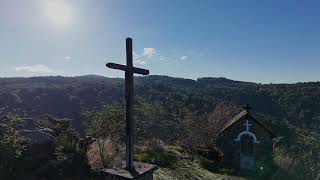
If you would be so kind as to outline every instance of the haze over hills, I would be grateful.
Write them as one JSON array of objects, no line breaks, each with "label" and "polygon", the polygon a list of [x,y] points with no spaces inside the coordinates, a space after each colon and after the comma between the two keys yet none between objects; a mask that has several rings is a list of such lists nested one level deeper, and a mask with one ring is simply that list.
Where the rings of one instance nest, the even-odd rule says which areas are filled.
[{"label": "haze over hills", "polygon": [[[247,103],[252,105],[256,114],[266,117],[268,117],[267,121],[272,120],[280,122],[287,121],[291,124],[303,128],[305,128],[319,132],[320,122],[320,83],[316,82],[287,84],[260,84],[249,82],[236,81],[224,78],[215,78],[207,77],[194,80],[154,75],[156,76],[135,77],[136,83],[135,94],[151,101],[156,101],[165,104],[172,100],[183,104],[191,110],[199,113],[212,111],[219,102],[226,102],[241,106]],[[98,109],[106,105],[114,103],[123,98],[124,92],[124,80],[120,78],[110,78],[94,75],[86,75],[75,77],[63,77],[59,76],[49,77],[11,78],[0,78],[0,103],[2,114],[11,113],[18,113],[28,117],[32,117],[44,114],[50,114],[59,117],[68,117],[74,119],[73,123],[78,130],[84,118],[81,114],[82,108],[91,109]]]}]

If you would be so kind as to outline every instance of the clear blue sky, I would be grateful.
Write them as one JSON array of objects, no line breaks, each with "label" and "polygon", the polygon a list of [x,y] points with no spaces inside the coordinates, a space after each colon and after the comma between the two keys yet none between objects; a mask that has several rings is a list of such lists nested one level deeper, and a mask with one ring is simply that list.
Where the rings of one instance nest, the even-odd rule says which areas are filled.
[{"label": "clear blue sky", "polygon": [[72,76],[90,74],[96,74],[111,77],[123,77],[123,73],[105,68],[105,63],[111,61],[121,63],[125,63],[125,38],[129,36],[133,38],[136,66],[150,69],[151,74],[157,74],[196,79],[204,76],[223,77],[239,80],[266,83],[309,81],[319,81],[320,77],[320,1],[270,0],[232,0],[89,0],[0,0],[0,76],[4,77],[19,76],[59,75]]}]

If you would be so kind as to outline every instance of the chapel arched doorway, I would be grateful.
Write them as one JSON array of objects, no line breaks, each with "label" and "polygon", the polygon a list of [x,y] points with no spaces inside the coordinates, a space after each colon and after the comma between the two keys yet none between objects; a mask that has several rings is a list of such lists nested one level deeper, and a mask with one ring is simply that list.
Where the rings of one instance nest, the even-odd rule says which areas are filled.
[{"label": "chapel arched doorway", "polygon": [[253,169],[254,167],[254,138],[248,134],[245,134],[240,137],[240,168],[243,169]]}]

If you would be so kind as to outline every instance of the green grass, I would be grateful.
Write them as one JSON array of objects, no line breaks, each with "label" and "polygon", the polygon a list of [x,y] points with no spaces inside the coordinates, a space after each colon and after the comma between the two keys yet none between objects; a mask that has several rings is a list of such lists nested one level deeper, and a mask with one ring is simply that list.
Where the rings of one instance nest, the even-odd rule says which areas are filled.
[{"label": "green grass", "polygon": [[172,168],[176,162],[177,161],[176,156],[173,152],[169,151],[161,150],[155,150],[157,151],[152,151],[139,153],[135,155],[135,160],[142,162],[154,164],[161,167],[170,167]]},{"label": "green grass", "polygon": [[214,173],[202,167],[199,163],[193,162],[189,160],[178,160],[175,164],[175,168],[167,168],[159,167],[159,169],[154,172],[154,179],[157,180],[182,180],[186,179],[199,180],[209,180],[213,179],[222,180],[245,180],[245,178],[237,176],[224,174],[220,173]]},{"label": "green grass", "polygon": [[225,168],[219,163],[200,156],[195,155],[191,156],[183,157],[185,154],[185,150],[180,147],[175,146],[171,146],[164,149],[159,149],[151,151],[144,152],[140,152],[135,155],[135,160],[139,161],[153,164],[158,165],[158,169],[154,172],[154,180],[185,180],[189,179],[196,180],[207,180],[211,179],[230,180],[244,180],[245,178],[234,175],[232,169]]},{"label": "green grass", "polygon": [[186,154],[186,151],[180,147],[175,146],[171,146],[164,149],[157,149],[152,151],[140,152],[135,155],[135,160],[142,162],[158,165],[158,170],[156,170],[154,174],[155,180],[178,180],[182,179],[203,180],[215,179],[222,180],[243,180],[247,179],[262,180],[270,179],[272,177],[274,169],[270,162],[266,161],[262,161],[257,163],[257,169],[248,174],[239,175],[239,172],[232,168],[226,166],[219,162],[197,155]]},{"label": "green grass", "polygon": [[236,173],[236,170],[232,168],[229,167],[225,167],[221,162],[217,162],[206,158],[204,157],[195,155],[192,159],[193,159],[194,162],[198,163],[201,167],[202,168],[213,173],[217,173],[233,175]]}]

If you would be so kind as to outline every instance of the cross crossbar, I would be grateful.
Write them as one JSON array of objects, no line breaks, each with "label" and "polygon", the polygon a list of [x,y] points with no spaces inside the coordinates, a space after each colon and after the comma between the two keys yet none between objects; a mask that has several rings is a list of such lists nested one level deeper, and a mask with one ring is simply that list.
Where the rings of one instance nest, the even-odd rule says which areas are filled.
[{"label": "cross crossbar", "polygon": [[115,69],[121,70],[126,72],[135,73],[143,75],[147,75],[149,74],[149,70],[144,69],[140,68],[133,67],[129,67],[125,65],[113,63],[107,63],[106,66],[110,68]]}]

